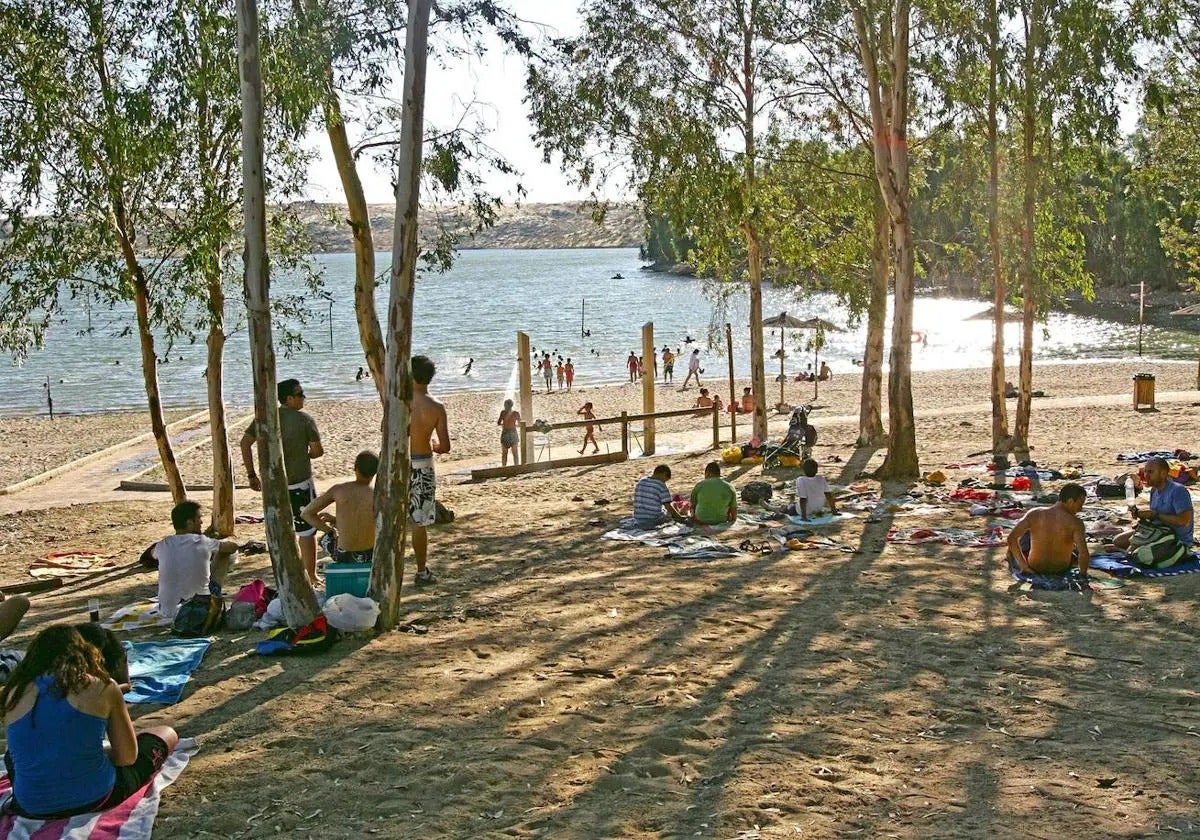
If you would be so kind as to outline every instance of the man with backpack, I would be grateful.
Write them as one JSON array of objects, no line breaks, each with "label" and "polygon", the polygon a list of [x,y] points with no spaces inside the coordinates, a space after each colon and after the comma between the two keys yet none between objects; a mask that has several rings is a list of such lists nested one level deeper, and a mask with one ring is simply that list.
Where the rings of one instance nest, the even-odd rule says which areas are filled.
[{"label": "man with backpack", "polygon": [[1142,565],[1163,568],[1173,565],[1186,557],[1194,542],[1194,513],[1191,495],[1187,488],[1170,478],[1170,466],[1164,458],[1153,458],[1144,464],[1146,483],[1150,488],[1149,508],[1141,509],[1134,505],[1129,510],[1137,521],[1135,528],[1117,535],[1113,541],[1113,546],[1127,551],[1132,559]]},{"label": "man with backpack", "polygon": [[175,533],[159,541],[151,550],[158,563],[158,598],[160,614],[166,618],[174,618],[181,602],[210,592],[210,582],[220,587],[232,564],[232,557],[240,547],[231,540],[218,541],[204,535],[200,504],[186,500],[175,505],[170,515]]}]

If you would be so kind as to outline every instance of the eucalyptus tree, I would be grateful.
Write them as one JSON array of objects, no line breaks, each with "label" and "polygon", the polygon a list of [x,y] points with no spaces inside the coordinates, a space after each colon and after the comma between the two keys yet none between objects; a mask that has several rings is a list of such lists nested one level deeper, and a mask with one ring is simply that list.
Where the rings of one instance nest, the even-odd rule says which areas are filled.
[{"label": "eucalyptus tree", "polygon": [[139,0],[14,0],[0,7],[0,74],[6,90],[0,100],[0,168],[8,175],[0,191],[0,208],[12,233],[0,246],[0,315],[6,326],[1,335],[8,346],[38,344],[60,311],[64,296],[78,296],[108,304],[132,302],[151,428],[166,479],[176,502],[186,493],[163,417],[154,326],[178,318],[171,254],[154,242],[156,217],[176,178],[175,162],[185,139],[156,74],[150,73],[152,44],[145,33],[160,28],[171,11],[165,4]]},{"label": "eucalyptus tree", "polygon": [[787,264],[786,238],[768,232],[761,175],[765,163],[797,135],[806,92],[798,43],[803,27],[804,5],[780,0],[619,0],[613,2],[587,1],[582,4],[583,27],[579,37],[557,41],[550,59],[532,66],[526,86],[535,124],[535,137],[549,161],[556,154],[581,183],[594,187],[619,176],[629,181],[649,209],[665,214],[674,227],[696,243],[688,261],[726,281],[744,276],[749,284],[752,387],[760,396],[754,419],[754,435],[765,438],[767,430],[762,301],[765,238],[775,238],[777,259]]},{"label": "eucalyptus tree", "polygon": [[1016,271],[1020,287],[1023,329],[1019,367],[1019,391],[1012,440],[1017,451],[1027,451],[1032,403],[1032,361],[1036,314],[1065,289],[1072,288],[1091,294],[1092,279],[1083,264],[1082,203],[1077,174],[1098,156],[1102,141],[1114,137],[1119,122],[1117,85],[1135,71],[1132,49],[1135,32],[1129,25],[1125,10],[1110,0],[1014,0],[1005,31],[1010,33],[1015,70],[1011,81],[1010,120],[1018,152],[1013,157],[1020,184],[1020,245]]}]

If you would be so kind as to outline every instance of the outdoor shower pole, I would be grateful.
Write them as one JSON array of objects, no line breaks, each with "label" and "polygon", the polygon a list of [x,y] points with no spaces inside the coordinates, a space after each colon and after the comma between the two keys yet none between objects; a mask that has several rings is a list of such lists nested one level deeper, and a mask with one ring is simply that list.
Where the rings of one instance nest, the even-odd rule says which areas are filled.
[{"label": "outdoor shower pole", "polygon": [[[729,386],[730,390],[729,407],[732,408],[735,404],[736,392],[733,353],[733,345],[731,325],[728,321],[725,325],[725,331],[727,347]],[[736,421],[737,411],[730,411],[731,427],[731,445],[736,445],[737,435],[736,429],[737,425]]]}]

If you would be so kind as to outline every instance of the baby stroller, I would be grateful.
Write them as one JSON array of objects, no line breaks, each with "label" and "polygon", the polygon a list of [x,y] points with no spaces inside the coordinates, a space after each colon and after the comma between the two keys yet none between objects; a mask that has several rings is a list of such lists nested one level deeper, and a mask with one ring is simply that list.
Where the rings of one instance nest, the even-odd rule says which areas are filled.
[{"label": "baby stroller", "polygon": [[809,406],[800,406],[793,411],[786,436],[783,442],[764,453],[764,468],[778,465],[780,457],[789,455],[802,461],[810,457],[817,438],[817,430],[808,421]]}]

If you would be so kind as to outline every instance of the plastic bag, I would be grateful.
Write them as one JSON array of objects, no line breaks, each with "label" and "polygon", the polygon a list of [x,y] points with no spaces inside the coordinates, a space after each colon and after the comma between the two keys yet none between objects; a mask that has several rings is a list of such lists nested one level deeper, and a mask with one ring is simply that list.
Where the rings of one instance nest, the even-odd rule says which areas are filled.
[{"label": "plastic bag", "polygon": [[342,632],[361,632],[374,627],[380,611],[376,602],[369,598],[360,598],[345,592],[331,597],[325,602],[324,613],[330,626]]}]

